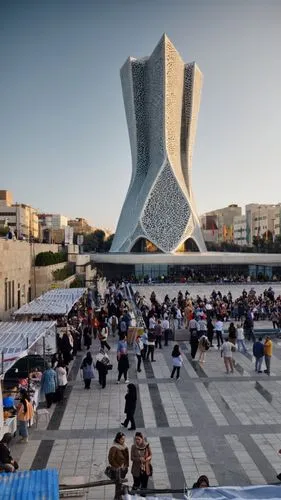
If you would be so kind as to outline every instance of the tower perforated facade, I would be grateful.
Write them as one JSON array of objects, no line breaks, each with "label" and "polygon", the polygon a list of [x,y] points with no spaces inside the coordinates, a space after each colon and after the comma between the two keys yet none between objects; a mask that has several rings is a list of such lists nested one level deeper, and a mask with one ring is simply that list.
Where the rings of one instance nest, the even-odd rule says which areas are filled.
[{"label": "tower perforated facade", "polygon": [[195,138],[202,83],[202,74],[195,63],[185,64],[165,33],[150,57],[138,59],[129,57],[121,69],[121,80],[131,148],[132,162],[132,176],[110,252],[130,252],[140,239],[148,240],[161,251],[167,253],[176,252],[189,240],[193,241],[200,252],[206,249],[195,208],[191,184],[191,172],[193,148]]}]

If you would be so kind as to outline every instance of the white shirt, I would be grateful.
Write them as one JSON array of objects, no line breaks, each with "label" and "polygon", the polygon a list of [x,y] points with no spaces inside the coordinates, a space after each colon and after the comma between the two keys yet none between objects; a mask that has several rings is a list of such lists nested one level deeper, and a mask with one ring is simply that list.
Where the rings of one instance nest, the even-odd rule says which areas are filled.
[{"label": "white shirt", "polygon": [[156,324],[156,322],[154,318],[155,317],[150,317],[149,322],[149,329],[154,329]]},{"label": "white shirt", "polygon": [[224,357],[227,357],[232,358],[232,351],[235,350],[235,347],[231,342],[227,341],[223,343],[221,347],[221,351]]},{"label": "white shirt", "polygon": [[216,331],[220,331],[223,332],[223,322],[219,320],[220,321],[216,321],[215,325],[215,329]]},{"label": "white shirt", "polygon": [[237,340],[244,340],[245,336],[244,338],[244,331],[243,327],[239,327],[238,329],[237,327]]},{"label": "white shirt", "polygon": [[61,367],[57,367],[56,370],[57,375],[58,383],[59,386],[63,386],[67,384],[67,373],[65,368]]},{"label": "white shirt", "polygon": [[162,322],[162,326],[163,330],[165,330],[169,329],[170,325],[169,326],[169,321],[166,319],[165,318]]}]

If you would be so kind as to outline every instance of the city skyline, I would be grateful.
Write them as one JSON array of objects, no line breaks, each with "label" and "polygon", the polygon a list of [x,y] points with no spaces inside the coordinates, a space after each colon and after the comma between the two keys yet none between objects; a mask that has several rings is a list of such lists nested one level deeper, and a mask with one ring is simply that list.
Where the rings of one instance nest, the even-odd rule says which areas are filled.
[{"label": "city skyline", "polygon": [[[279,134],[281,122],[281,67],[279,63],[281,5],[280,1],[238,1],[233,4],[215,1],[161,2],[161,10],[157,1],[137,3],[117,2],[75,2],[39,3],[26,2],[23,9],[4,1],[0,8],[0,59],[2,63],[1,88],[0,144],[1,188],[13,191],[15,201],[27,203],[43,212],[62,213],[69,217],[84,217],[97,226],[115,228],[130,180],[131,170],[130,148],[119,80],[119,70],[126,56],[148,54],[164,30],[173,41],[184,59],[197,61],[205,77],[194,157],[193,187],[199,214],[234,202],[243,206],[248,203],[279,203],[280,199],[277,179],[281,153]],[[144,30],[142,19],[147,19]]]}]

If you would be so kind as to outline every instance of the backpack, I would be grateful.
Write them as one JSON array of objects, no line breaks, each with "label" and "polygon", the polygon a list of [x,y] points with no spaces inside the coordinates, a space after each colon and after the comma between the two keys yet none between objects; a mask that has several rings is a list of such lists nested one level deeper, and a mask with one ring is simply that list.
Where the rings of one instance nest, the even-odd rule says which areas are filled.
[{"label": "backpack", "polygon": [[151,342],[155,341],[155,333],[151,331],[149,331],[148,334],[148,341]]},{"label": "backpack", "polygon": [[207,338],[204,338],[202,342],[202,346],[203,346],[205,350],[208,350],[210,346],[210,344]]}]

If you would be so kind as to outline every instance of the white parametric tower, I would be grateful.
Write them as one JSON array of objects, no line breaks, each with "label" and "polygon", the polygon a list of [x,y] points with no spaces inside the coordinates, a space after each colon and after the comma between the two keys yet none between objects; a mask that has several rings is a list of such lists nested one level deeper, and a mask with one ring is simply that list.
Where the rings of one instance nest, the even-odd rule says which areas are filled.
[{"label": "white parametric tower", "polygon": [[147,239],[164,253],[174,253],[190,238],[201,252],[206,251],[204,241],[195,207],[191,185],[191,175],[192,159],[202,83],[202,74],[194,62],[186,65],[165,33],[150,57],[138,59],[129,57],[121,69],[121,78],[132,156],[132,177],[110,252],[130,252],[139,239]]}]

